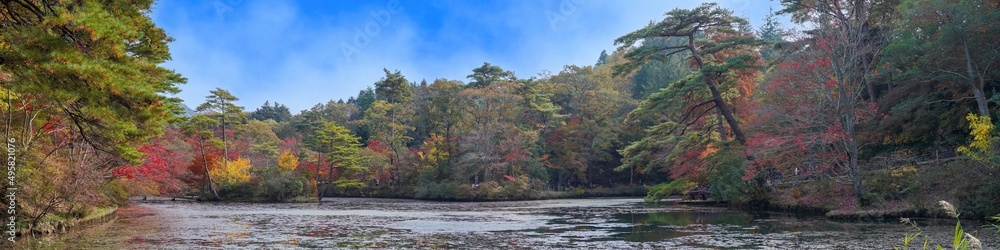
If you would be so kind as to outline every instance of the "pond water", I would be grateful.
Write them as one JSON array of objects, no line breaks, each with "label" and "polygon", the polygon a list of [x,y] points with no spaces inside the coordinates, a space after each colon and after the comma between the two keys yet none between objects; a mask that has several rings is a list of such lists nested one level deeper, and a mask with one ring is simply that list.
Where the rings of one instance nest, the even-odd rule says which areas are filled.
[{"label": "pond water", "polygon": [[[395,199],[329,198],[320,203],[204,203],[173,201],[138,201],[122,209],[106,222],[96,223],[58,235],[31,239],[21,237],[18,248],[127,249],[255,248],[272,249],[301,248],[483,248],[519,249],[528,248],[603,249],[662,248],[675,249],[890,249],[911,229],[896,222],[845,223],[829,221],[823,217],[773,213],[749,213],[722,208],[685,206],[670,201],[657,205],[644,204],[640,199],[585,199],[499,202],[439,202]],[[949,243],[955,221],[943,220],[920,220],[923,229],[936,243]],[[996,232],[981,228],[978,234],[987,248],[1000,247]],[[976,225],[965,225],[966,230],[978,229]]]}]

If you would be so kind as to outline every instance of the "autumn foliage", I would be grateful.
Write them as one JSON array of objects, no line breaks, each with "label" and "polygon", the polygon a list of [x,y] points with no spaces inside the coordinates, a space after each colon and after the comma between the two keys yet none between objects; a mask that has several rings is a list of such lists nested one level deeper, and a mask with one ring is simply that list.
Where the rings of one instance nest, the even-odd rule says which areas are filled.
[{"label": "autumn foliage", "polygon": [[215,163],[216,167],[210,170],[210,173],[215,183],[220,186],[225,187],[229,187],[234,186],[248,182],[251,178],[250,169],[252,167],[248,159],[239,158],[238,159],[229,161],[227,163],[217,159]]},{"label": "autumn foliage", "polygon": [[299,161],[297,157],[289,150],[284,150],[278,158],[278,167],[284,170],[289,171],[293,171],[297,169],[299,165]]}]

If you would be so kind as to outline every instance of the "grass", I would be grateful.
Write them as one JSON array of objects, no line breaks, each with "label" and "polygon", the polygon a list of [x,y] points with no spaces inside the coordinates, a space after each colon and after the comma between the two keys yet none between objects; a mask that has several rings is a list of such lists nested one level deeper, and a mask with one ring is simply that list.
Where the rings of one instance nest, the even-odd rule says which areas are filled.
[{"label": "grass", "polygon": [[90,222],[100,220],[106,218],[116,212],[118,208],[117,206],[111,206],[109,207],[102,207],[91,209],[88,213],[81,217],[77,218],[71,218],[56,214],[47,214],[38,224],[31,228],[25,229],[31,232],[44,234],[53,233],[57,231],[63,231],[70,228],[86,224]]}]

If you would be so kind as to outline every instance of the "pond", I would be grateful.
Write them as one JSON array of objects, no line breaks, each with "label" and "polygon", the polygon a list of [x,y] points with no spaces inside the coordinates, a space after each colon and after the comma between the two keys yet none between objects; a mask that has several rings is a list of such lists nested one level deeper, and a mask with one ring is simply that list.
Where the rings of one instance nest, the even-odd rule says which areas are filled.
[{"label": "pond", "polygon": [[[821,216],[798,216],[780,213],[750,213],[722,208],[687,206],[671,201],[656,205],[645,204],[639,199],[618,198],[496,202],[440,202],[396,199],[328,198],[320,203],[206,203],[171,201],[138,201],[122,209],[106,222],[96,223],[58,235],[31,239],[22,237],[18,243],[19,248],[129,249],[252,248],[278,249],[293,248],[521,248],[610,249],[638,248],[701,249],[887,249],[900,242],[909,228],[894,221],[861,223],[846,223],[830,221]],[[954,220],[921,220],[922,228],[936,243],[949,243]],[[980,238],[987,247],[997,247],[997,233],[980,228]],[[976,225],[965,225],[966,230],[979,229]]]}]

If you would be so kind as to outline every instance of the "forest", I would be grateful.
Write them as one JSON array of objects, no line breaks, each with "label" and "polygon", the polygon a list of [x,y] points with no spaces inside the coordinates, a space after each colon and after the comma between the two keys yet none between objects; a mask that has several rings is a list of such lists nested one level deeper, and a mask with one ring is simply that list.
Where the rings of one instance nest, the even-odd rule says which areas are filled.
[{"label": "forest", "polygon": [[[712,2],[690,9],[665,10],[665,15],[612,41],[617,50],[594,52],[594,65],[567,65],[559,72],[540,72],[528,79],[488,62],[470,70],[466,79],[411,79],[398,69],[386,68],[381,79],[347,100],[318,100],[314,107],[296,112],[274,101],[255,108],[236,105],[240,98],[222,87],[212,91],[191,110],[172,97],[187,79],[160,64],[171,59],[168,45],[173,39],[146,16],[154,1],[59,1],[5,0],[0,8],[0,99],[8,160],[3,190],[16,189],[16,198],[3,197],[3,210],[16,209],[18,227],[37,232],[55,231],[60,225],[129,203],[129,197],[158,196],[196,199],[205,201],[314,202],[323,197],[393,197],[456,201],[513,200],[604,196],[644,196],[650,201],[708,186],[712,198],[742,208],[820,211],[834,217],[945,216],[934,209],[940,200],[954,201],[963,216],[980,220],[1000,214],[1000,108],[1000,3],[988,0],[781,0],[783,7],[757,25]],[[784,27],[773,17],[788,15],[798,27]]]}]

